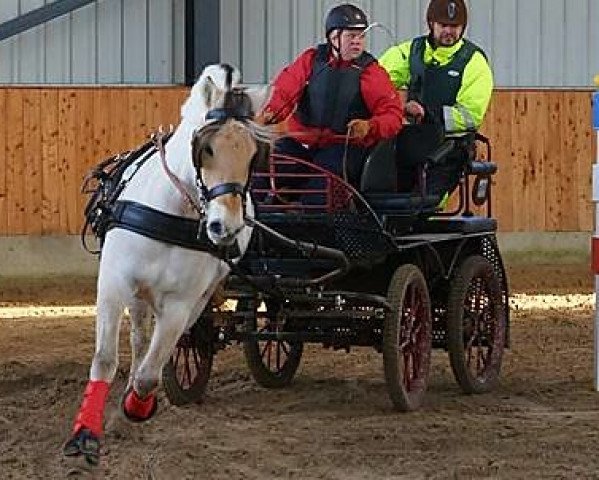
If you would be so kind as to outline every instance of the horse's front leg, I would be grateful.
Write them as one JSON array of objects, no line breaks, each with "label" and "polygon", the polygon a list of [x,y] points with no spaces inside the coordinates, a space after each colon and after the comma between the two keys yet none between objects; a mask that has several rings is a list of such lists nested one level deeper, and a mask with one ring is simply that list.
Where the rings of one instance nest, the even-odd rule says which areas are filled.
[{"label": "horse's front leg", "polygon": [[133,380],[133,388],[127,392],[123,406],[124,414],[133,421],[144,421],[152,417],[156,410],[157,404],[156,393],[163,367],[167,363],[178,340],[185,330],[188,322],[190,306],[187,302],[174,302],[165,300],[161,309],[155,313],[155,324],[154,329],[148,350]]},{"label": "horse's front leg", "polygon": [[123,309],[122,304],[116,300],[117,296],[110,296],[103,292],[102,284],[100,282],[98,296],[96,326],[96,347],[90,371],[90,378],[85,389],[82,402],[75,419],[71,437],[66,443],[63,450],[65,456],[71,458],[82,459],[84,466],[93,467],[99,463],[100,447],[100,439],[103,435],[103,423],[106,400],[118,366],[118,352],[119,332]]}]

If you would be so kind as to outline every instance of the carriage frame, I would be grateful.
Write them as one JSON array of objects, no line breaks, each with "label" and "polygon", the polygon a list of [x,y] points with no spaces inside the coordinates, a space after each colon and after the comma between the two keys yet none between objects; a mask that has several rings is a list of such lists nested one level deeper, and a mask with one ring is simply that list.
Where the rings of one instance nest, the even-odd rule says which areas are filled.
[{"label": "carriage frame", "polygon": [[[332,174],[298,159],[272,154],[268,170],[261,174],[269,180],[269,187],[255,192],[258,214],[247,221],[255,227],[249,250],[238,264],[226,259],[232,268],[223,297],[235,301],[234,309],[207,308],[189,332],[183,335],[163,373],[163,385],[171,402],[178,405],[201,401],[206,389],[215,353],[233,343],[242,343],[247,364],[256,382],[269,389],[289,386],[300,364],[304,343],[316,343],[328,348],[350,351],[353,346],[372,347],[383,354],[384,374],[393,408],[404,412],[421,406],[428,381],[432,347],[447,350],[455,379],[466,394],[488,392],[497,385],[504,348],[509,347],[509,311],[507,278],[496,237],[497,221],[492,217],[491,198],[492,177],[496,169],[488,139],[476,132],[445,137],[438,147],[423,157],[418,166],[420,184],[411,193],[382,192],[380,179],[392,177],[397,153],[392,142],[378,144],[366,161],[360,192]],[[462,148],[465,153],[455,209],[448,212],[440,211],[438,198],[427,195],[424,186],[428,169]],[[276,164],[302,163],[312,177],[321,175],[324,188],[315,192],[302,189],[277,188],[280,172]]]}]

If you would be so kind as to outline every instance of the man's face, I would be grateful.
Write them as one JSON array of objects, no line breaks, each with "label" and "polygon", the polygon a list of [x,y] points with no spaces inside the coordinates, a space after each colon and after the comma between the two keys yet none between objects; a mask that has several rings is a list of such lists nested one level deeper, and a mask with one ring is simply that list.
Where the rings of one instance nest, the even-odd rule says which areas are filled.
[{"label": "man's face", "polygon": [[346,61],[356,60],[364,51],[365,47],[365,37],[363,34],[363,29],[353,29],[349,30],[341,30],[340,34],[338,30],[331,33],[331,41],[334,46],[338,48],[341,58]]},{"label": "man's face", "polygon": [[448,47],[454,45],[461,37],[463,30],[463,25],[452,25],[435,22],[433,22],[432,27],[433,35],[436,45],[439,46]]}]

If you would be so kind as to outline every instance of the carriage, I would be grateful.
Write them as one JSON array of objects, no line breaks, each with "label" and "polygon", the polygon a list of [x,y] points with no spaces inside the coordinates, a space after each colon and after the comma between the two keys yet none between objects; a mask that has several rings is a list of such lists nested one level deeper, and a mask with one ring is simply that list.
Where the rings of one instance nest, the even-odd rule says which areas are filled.
[{"label": "carriage", "polygon": [[[288,385],[299,368],[305,342],[317,342],[329,348],[350,350],[352,346],[370,346],[383,353],[385,379],[393,405],[399,410],[413,410],[421,404],[426,389],[432,347],[447,348],[457,381],[465,392],[485,392],[495,386],[508,336],[507,282],[495,236],[496,223],[491,215],[490,188],[495,166],[491,161],[490,143],[476,132],[424,142],[416,125],[413,145],[428,147],[428,151],[405,149],[400,139],[376,145],[365,164],[359,188],[304,160],[266,153],[275,132],[253,121],[269,96],[269,87],[247,89],[239,85],[240,73],[227,64],[206,66],[181,109],[181,122],[171,134],[158,133],[152,141],[136,150],[107,159],[91,171],[83,187],[90,194],[83,233],[90,227],[101,245],[97,300],[96,347],[86,388],[69,438],[62,449],[66,459],[94,468],[99,462],[106,400],[118,366],[118,336],[123,310],[129,310],[131,363],[121,407],[127,419],[144,422],[156,414],[159,377],[172,404],[199,402],[206,390],[215,353],[234,342],[241,342],[252,374],[258,383],[271,389]],[[431,166],[458,158],[461,163],[460,201],[454,212],[444,213],[438,208],[440,198],[427,194],[427,176]],[[413,164],[415,181],[412,191],[398,193],[397,159]],[[225,281],[224,297],[234,301],[234,308],[224,310],[212,301]],[[487,144],[486,162],[476,160],[476,142]],[[480,208],[486,203],[487,215],[474,215],[472,207]],[[252,173],[257,180],[251,200]],[[151,339],[146,328],[153,317]],[[470,177],[475,179],[470,197]]]},{"label": "carriage", "polygon": [[[508,283],[496,237],[497,223],[491,214],[491,178],[496,170],[489,141],[477,132],[446,136],[437,146],[415,154],[416,185],[409,192],[397,193],[397,159],[401,157],[400,144],[394,140],[381,143],[368,155],[359,188],[354,188],[344,180],[301,159],[272,154],[267,169],[254,175],[265,180],[253,191],[258,213],[249,221],[254,227],[251,244],[239,264],[228,260],[232,271],[225,284],[226,307],[214,304],[206,308],[189,331],[182,335],[162,374],[163,386],[171,403],[178,405],[201,401],[207,386],[215,353],[234,343],[241,343],[248,366],[256,382],[265,388],[282,388],[291,383],[300,363],[305,343],[317,343],[326,348],[350,350],[354,346],[372,347],[383,355],[384,375],[393,408],[404,412],[418,408],[422,402],[428,380],[432,348],[446,349],[457,384],[467,393],[489,392],[497,384],[503,353],[509,342]],[[426,194],[426,174],[432,165],[441,163],[458,152],[464,166],[453,205],[447,212],[439,208],[440,197]],[[304,177],[319,178],[318,188],[301,186]],[[411,126],[417,138],[425,127]]]}]

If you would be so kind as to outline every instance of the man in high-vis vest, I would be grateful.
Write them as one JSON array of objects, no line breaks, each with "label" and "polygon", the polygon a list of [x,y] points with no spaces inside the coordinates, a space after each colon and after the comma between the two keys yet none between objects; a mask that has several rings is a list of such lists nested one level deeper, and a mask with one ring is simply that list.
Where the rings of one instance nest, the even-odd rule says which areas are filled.
[{"label": "man in high-vis vest", "polygon": [[[388,72],[395,88],[407,88],[406,116],[416,123],[435,124],[446,133],[452,133],[477,130],[482,122],[491,98],[493,86],[493,75],[485,54],[478,46],[463,37],[468,13],[464,0],[430,0],[427,12],[428,34],[389,48],[380,59],[380,63]],[[434,167],[428,171],[427,190],[430,194],[447,195],[458,185],[462,166],[460,159],[450,156],[446,164]],[[401,173],[401,152],[398,152],[398,166]]]},{"label": "man in high-vis vest", "polygon": [[361,9],[351,4],[342,4],[330,9],[325,22],[326,42],[306,50],[280,72],[273,82],[274,90],[272,98],[256,120],[262,123],[276,123],[287,119],[288,136],[278,141],[275,146],[276,152],[306,159],[339,175],[343,174],[343,158],[347,160],[346,171],[350,184],[358,185],[365,157],[369,149],[382,139],[390,139],[397,135],[402,126],[403,108],[401,97],[392,84],[386,72],[372,55],[365,51],[364,33],[368,26],[367,17]]}]

